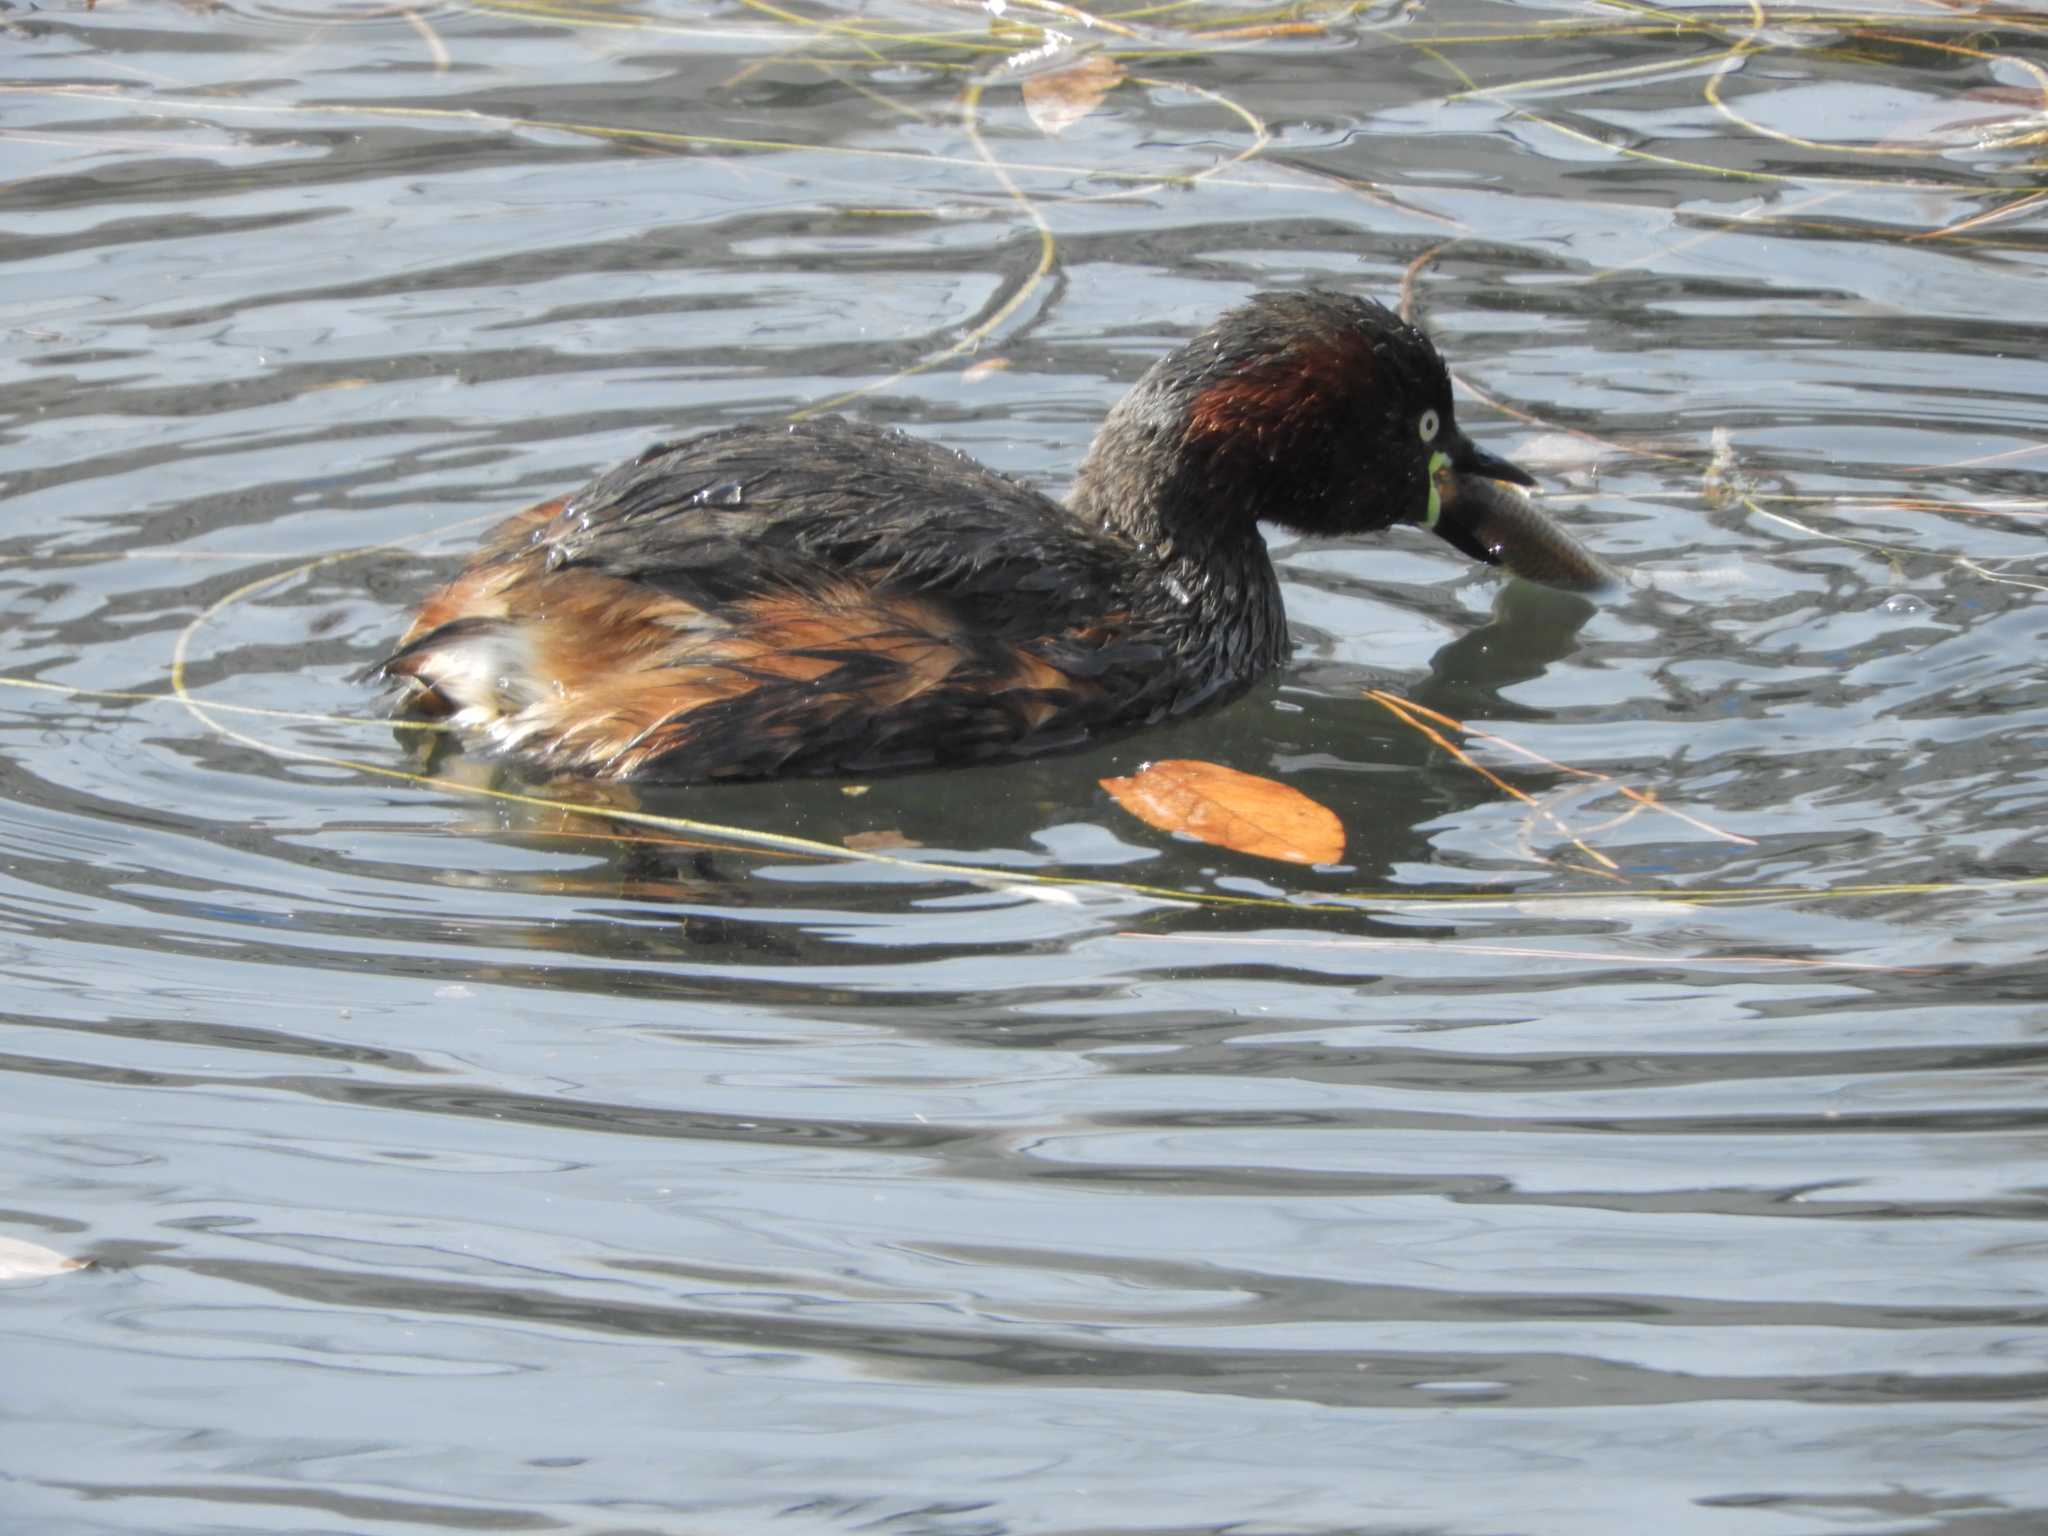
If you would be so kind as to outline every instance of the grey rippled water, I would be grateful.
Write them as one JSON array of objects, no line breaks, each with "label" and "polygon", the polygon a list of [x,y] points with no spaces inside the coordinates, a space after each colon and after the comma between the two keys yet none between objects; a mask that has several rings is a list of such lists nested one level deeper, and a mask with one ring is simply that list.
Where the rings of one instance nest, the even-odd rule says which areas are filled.
[{"label": "grey rippled water", "polygon": [[[0,1526],[11,1534],[488,1531],[1667,1533],[1926,1532],[2011,1536],[2048,1530],[2048,1009],[2043,517],[2048,514],[2048,24],[2035,14],[1897,4],[1852,11],[1442,2],[1260,14],[1178,5],[1104,19],[1038,7],[14,2],[0,10],[0,667],[1,1237],[97,1262],[4,1287]],[[1551,504],[1636,581],[1597,605],[1478,574],[1424,538],[1277,546],[1299,646],[1284,675],[1220,712],[1061,760],[902,780],[676,790],[632,802],[651,814],[849,846],[841,857],[577,814],[592,793],[447,753],[427,773],[354,678],[491,516],[565,489],[651,440],[836,400],[1057,490],[1105,408],[1149,360],[1251,290],[1312,283],[1410,301],[1455,361],[1474,435],[1543,471]],[[1347,824],[1346,864],[1301,870],[1179,840],[1128,819],[1097,782],[1163,756],[1210,759],[1301,787]],[[1044,129],[1045,48],[1121,79],[1057,136]],[[1483,730],[1461,762],[1370,689]]]}]

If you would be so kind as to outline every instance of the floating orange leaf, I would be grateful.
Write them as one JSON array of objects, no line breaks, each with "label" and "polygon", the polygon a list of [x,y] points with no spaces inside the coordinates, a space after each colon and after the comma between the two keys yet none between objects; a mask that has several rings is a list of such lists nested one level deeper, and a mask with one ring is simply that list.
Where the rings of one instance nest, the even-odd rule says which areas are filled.
[{"label": "floating orange leaf", "polygon": [[1026,78],[1021,87],[1024,103],[1033,122],[1047,137],[1055,137],[1088,115],[1111,89],[1123,81],[1126,72],[1115,60],[1100,54],[1091,54],[1062,69]]},{"label": "floating orange leaf", "polygon": [[894,828],[848,833],[843,840],[845,847],[857,852],[898,852],[922,848],[923,844]]},{"label": "floating orange leaf", "polygon": [[1156,828],[1259,857],[1306,864],[1335,863],[1342,858],[1345,846],[1344,826],[1333,812],[1286,784],[1201,760],[1164,760],[1145,765],[1131,777],[1103,779],[1101,783],[1125,810]]}]

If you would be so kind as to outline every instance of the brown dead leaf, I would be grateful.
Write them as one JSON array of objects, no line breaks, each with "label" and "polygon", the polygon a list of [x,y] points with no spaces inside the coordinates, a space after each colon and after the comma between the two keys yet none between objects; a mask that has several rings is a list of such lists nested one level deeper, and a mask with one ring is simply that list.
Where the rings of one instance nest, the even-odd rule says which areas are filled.
[{"label": "brown dead leaf", "polygon": [[882,829],[847,834],[843,840],[845,847],[857,852],[897,852],[922,848],[923,844],[894,829]]},{"label": "brown dead leaf", "polygon": [[0,1237],[0,1281],[38,1279],[87,1267],[88,1261],[71,1258],[40,1245],[13,1238]]},{"label": "brown dead leaf", "polygon": [[1101,783],[1125,810],[1156,828],[1259,857],[1305,864],[1335,863],[1344,856],[1344,826],[1333,812],[1286,784],[1201,760],[1163,760],[1146,765],[1131,777],[1103,779]]},{"label": "brown dead leaf", "polygon": [[1024,103],[1033,122],[1047,137],[1056,137],[1089,114],[1112,88],[1124,81],[1126,71],[1115,60],[1101,54],[1090,54],[1063,68],[1026,79],[1021,86]]}]

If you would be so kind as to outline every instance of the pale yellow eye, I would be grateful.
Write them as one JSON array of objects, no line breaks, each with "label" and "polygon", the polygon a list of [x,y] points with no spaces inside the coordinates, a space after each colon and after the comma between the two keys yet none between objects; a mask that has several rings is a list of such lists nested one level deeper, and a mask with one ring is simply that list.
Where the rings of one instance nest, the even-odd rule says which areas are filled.
[{"label": "pale yellow eye", "polygon": [[1440,423],[1438,413],[1433,409],[1426,409],[1418,420],[1418,431],[1420,439],[1425,444],[1434,442],[1438,434]]}]

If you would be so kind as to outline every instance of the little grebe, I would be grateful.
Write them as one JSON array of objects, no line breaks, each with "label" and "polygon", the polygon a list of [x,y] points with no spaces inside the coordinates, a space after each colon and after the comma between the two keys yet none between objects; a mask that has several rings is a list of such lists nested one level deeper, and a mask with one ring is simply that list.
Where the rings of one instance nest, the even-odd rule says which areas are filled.
[{"label": "little grebe", "polygon": [[1256,526],[1262,519],[1310,535],[1345,535],[1419,523],[1475,559],[1497,564],[1505,551],[1450,494],[1460,474],[1533,485],[1523,470],[1472,445],[1455,424],[1448,371],[1426,335],[1377,303],[1309,290],[1257,296],[1154,365],[1106,417],[1064,506],[959,454],[907,436],[832,418],[730,429],[650,449],[571,496],[534,505],[494,530],[462,573],[425,602],[396,651],[373,671],[406,684],[408,702],[548,769],[661,781],[871,774],[1043,753],[1172,717],[1230,696],[1274,667],[1289,649],[1279,584]]}]

